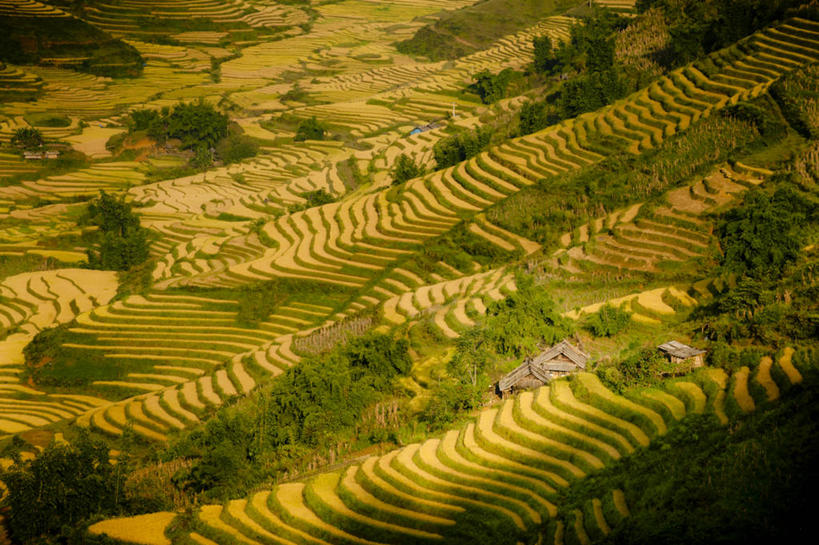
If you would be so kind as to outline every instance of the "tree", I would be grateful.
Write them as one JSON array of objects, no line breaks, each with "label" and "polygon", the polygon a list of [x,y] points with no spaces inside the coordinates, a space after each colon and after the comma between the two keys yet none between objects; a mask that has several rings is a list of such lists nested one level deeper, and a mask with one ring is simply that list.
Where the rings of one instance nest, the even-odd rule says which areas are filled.
[{"label": "tree", "polygon": [[313,116],[312,118],[300,121],[294,139],[295,142],[299,142],[307,140],[323,140],[325,135],[325,127]]},{"label": "tree", "polygon": [[32,461],[15,463],[9,470],[0,473],[0,478],[7,488],[7,493],[2,502],[11,509],[7,516],[12,535],[18,543],[32,542],[42,536],[57,536],[64,530],[76,528],[92,515],[116,513],[123,500],[123,488],[126,472],[109,461],[109,449],[103,442],[91,440],[84,432],[72,445],[50,445]]},{"label": "tree", "polygon": [[197,103],[178,103],[167,118],[167,137],[181,139],[183,149],[192,149],[204,146],[209,149],[228,134],[228,117],[217,110],[211,105],[200,99]]},{"label": "tree", "polygon": [[536,286],[530,277],[519,275],[516,281],[518,290],[500,301],[495,302],[487,307],[486,337],[491,349],[500,354],[517,358],[536,352],[538,344],[551,345],[571,334],[573,330],[571,321],[561,315],[554,302],[545,290]]},{"label": "tree", "polygon": [[610,337],[616,334],[626,327],[630,323],[631,317],[627,311],[609,304],[605,304],[598,312],[594,314],[588,319],[587,326],[595,336],[601,337],[602,336]]},{"label": "tree", "polygon": [[141,227],[139,217],[133,212],[130,204],[126,202],[124,194],[117,198],[101,190],[99,198],[90,202],[80,223],[84,225],[94,225],[98,228],[94,247],[88,250],[89,267],[97,269],[124,271],[147,260],[149,254],[148,247],[147,230]]},{"label": "tree", "polygon": [[520,135],[527,135],[538,131],[546,127],[550,124],[550,118],[547,112],[547,106],[545,102],[528,101],[523,104],[519,113],[519,131]]},{"label": "tree", "polygon": [[397,158],[394,166],[390,173],[393,179],[393,185],[401,184],[411,179],[421,176],[424,172],[424,168],[416,163],[412,158],[407,155],[402,153]]},{"label": "tree", "polygon": [[44,144],[44,139],[40,130],[35,128],[25,127],[16,130],[11,140],[11,144],[26,149],[32,149],[42,147]]},{"label": "tree", "polygon": [[495,75],[488,70],[483,70],[474,76],[475,81],[469,88],[478,94],[484,104],[490,104],[505,97],[508,85],[511,80],[515,72],[508,68]]},{"label": "tree", "polygon": [[456,164],[476,155],[486,147],[489,143],[492,135],[491,128],[487,127],[483,127],[476,130],[468,131],[463,131],[450,137],[444,138],[435,143],[433,147],[433,154],[436,161],[436,165],[438,169],[445,168]]},{"label": "tree", "polygon": [[551,38],[547,34],[533,38],[534,58],[534,68],[536,72],[543,73],[551,73],[558,62],[554,54]]},{"label": "tree", "polygon": [[210,149],[218,142],[228,134],[228,116],[220,112],[216,108],[200,99],[197,103],[179,103],[172,108],[164,107],[158,112],[154,110],[137,110],[131,113],[131,124],[132,130],[138,130],[147,129],[148,135],[159,143],[163,143],[172,138],[181,140],[181,149],[196,149],[203,147]]},{"label": "tree", "polygon": [[160,120],[161,116],[159,111],[152,109],[139,109],[133,111],[130,113],[131,121],[129,124],[129,131],[131,132],[144,130],[148,130],[152,125]]},{"label": "tree", "polygon": [[783,188],[770,197],[764,190],[755,189],[746,193],[741,205],[730,210],[723,216],[723,221],[718,228],[718,235],[723,251],[722,263],[726,271],[742,274],[759,279],[774,279],[781,276],[783,267],[797,258],[800,246],[799,226],[803,224],[807,216],[816,214],[817,207],[812,201],[808,201],[791,188]]},{"label": "tree", "polygon": [[447,366],[448,373],[457,379],[477,387],[479,379],[485,372],[490,363],[492,356],[486,341],[486,331],[482,328],[477,326],[467,330],[456,342],[457,351]]}]

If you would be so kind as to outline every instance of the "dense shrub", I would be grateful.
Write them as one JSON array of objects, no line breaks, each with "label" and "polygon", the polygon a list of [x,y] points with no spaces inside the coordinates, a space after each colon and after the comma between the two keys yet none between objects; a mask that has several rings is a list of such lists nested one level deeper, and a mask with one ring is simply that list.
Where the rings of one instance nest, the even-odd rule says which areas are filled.
[{"label": "dense shrub", "polygon": [[485,338],[490,348],[500,354],[516,358],[534,353],[538,346],[550,346],[573,333],[573,323],[561,315],[554,302],[546,291],[536,286],[531,278],[520,275],[517,280],[517,290],[502,300],[493,303],[488,306],[485,330]]},{"label": "dense shrub", "polygon": [[779,276],[786,264],[794,261],[800,249],[800,227],[808,217],[817,215],[816,203],[809,201],[790,188],[781,188],[771,195],[760,189],[751,190],[745,194],[741,205],[729,210],[723,217],[717,231],[724,254],[722,260],[724,268],[729,271],[760,279]]},{"label": "dense shrub", "polygon": [[247,158],[254,157],[258,153],[259,145],[254,139],[246,135],[240,134],[231,134],[219,141],[215,146],[216,155],[226,164],[235,163]]},{"label": "dense shrub", "polygon": [[323,124],[321,124],[314,115],[312,118],[300,121],[294,139],[295,142],[299,142],[307,140],[323,140],[325,135],[326,130]]},{"label": "dense shrub", "polygon": [[436,163],[436,167],[440,169],[452,166],[458,163],[476,155],[488,146],[490,142],[492,134],[491,128],[487,127],[483,127],[478,129],[469,131],[462,131],[452,136],[439,140],[433,147],[433,153]]},{"label": "dense shrub", "polygon": [[533,133],[543,129],[557,121],[557,118],[549,115],[547,105],[544,101],[528,101],[522,105],[519,114],[519,133],[521,136]]},{"label": "dense shrub", "polygon": [[477,94],[484,104],[491,104],[501,99],[506,97],[507,87],[516,74],[512,69],[506,68],[497,74],[493,74],[488,70],[483,70],[474,76],[474,83],[469,86],[469,90]]},{"label": "dense shrub", "polygon": [[607,386],[613,390],[621,393],[630,388],[652,386],[658,384],[665,374],[676,371],[675,367],[657,349],[645,349],[623,360],[615,366],[605,366],[598,368],[597,375]]}]

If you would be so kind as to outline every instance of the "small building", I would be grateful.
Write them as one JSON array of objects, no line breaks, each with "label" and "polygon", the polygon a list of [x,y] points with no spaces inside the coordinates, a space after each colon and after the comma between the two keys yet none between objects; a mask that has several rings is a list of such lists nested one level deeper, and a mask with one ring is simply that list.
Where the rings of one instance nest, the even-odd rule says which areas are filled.
[{"label": "small building", "polygon": [[502,397],[506,396],[517,391],[535,388],[547,384],[550,380],[571,374],[575,372],[585,370],[589,356],[565,339],[533,358],[527,358],[522,364],[502,378],[496,385],[496,393]]},{"label": "small building", "polygon": [[441,126],[438,122],[434,122],[421,126],[417,126],[412,129],[409,134],[410,136],[439,128]]},{"label": "small building", "polygon": [[674,340],[672,340],[657,347],[672,364],[690,364],[691,368],[703,367],[704,363],[704,355],[706,351],[689,346]]},{"label": "small building", "polygon": [[56,159],[60,157],[60,151],[52,150],[45,152],[45,158],[48,159]]},{"label": "small building", "polygon": [[27,160],[39,160],[43,159],[43,153],[39,152],[25,151],[23,154],[24,159]]}]

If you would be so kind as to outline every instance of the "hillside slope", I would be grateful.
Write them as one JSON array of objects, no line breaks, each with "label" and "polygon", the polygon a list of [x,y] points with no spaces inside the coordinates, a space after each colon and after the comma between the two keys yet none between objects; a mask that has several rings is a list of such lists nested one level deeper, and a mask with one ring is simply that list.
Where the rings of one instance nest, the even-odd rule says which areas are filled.
[{"label": "hillside slope", "polygon": [[16,64],[40,64],[71,68],[101,76],[138,76],[142,71],[143,61],[136,49],[60,9],[32,0],[4,0],[0,5],[0,61]]},{"label": "hillside slope", "polygon": [[[629,461],[660,449],[664,454],[685,444],[686,429],[693,425],[709,430],[711,440],[728,436],[724,424],[740,425],[749,413],[767,411],[782,394],[788,404],[791,389],[795,400],[770,420],[782,422],[801,402],[815,398],[815,368],[807,363],[789,379],[784,369],[791,364],[781,361],[773,364],[769,375],[743,367],[730,377],[721,369],[704,369],[686,377],[665,382],[663,388],[633,392],[626,398],[607,389],[593,374],[581,373],[569,379],[556,380],[534,392],[527,392],[483,412],[461,429],[375,457],[336,472],[322,473],[304,482],[285,483],[221,505],[204,505],[186,528],[174,536],[174,543],[227,544],[279,543],[282,538],[294,543],[505,543],[536,542],[569,543],[598,541],[630,517],[629,505],[638,490],[598,489],[598,495],[571,509],[566,523],[557,515],[567,512],[561,502],[584,478],[610,466],[628,468]],[[163,524],[156,527],[152,539],[159,539],[170,520],[166,513],[159,514]],[[90,527],[97,535],[117,526],[113,521]],[[773,398],[755,385],[770,383],[777,389]],[[773,490],[787,489],[796,482],[791,478],[782,486],[769,478]],[[808,419],[795,420],[800,432],[811,429]],[[790,463],[779,467],[780,475],[792,476]],[[803,466],[804,456],[795,456],[793,468]],[[793,442],[805,441],[803,432]],[[788,444],[779,434],[780,447]],[[795,497],[783,503],[794,506]],[[696,541],[706,536],[686,536]],[[726,520],[728,530],[735,525]]]},{"label": "hillside slope", "polygon": [[397,43],[398,50],[404,53],[425,56],[435,61],[447,59],[454,59],[486,48],[503,36],[514,33],[530,25],[548,15],[575,4],[574,0],[483,0],[471,6],[445,13],[440,19],[419,29],[411,39]]}]

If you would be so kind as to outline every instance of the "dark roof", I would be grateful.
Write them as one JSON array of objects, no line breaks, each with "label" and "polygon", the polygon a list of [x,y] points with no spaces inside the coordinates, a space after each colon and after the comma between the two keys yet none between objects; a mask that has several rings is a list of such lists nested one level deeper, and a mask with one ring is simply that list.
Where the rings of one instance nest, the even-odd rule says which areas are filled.
[{"label": "dark roof", "polygon": [[[551,371],[573,371],[578,368],[584,369],[589,356],[564,340],[534,358],[529,358],[501,379],[498,384],[498,388],[502,391],[507,391],[524,378],[531,375],[545,383],[552,378]],[[564,355],[573,363],[557,361],[553,361],[558,355]]]},{"label": "dark roof", "polygon": [[673,340],[656,347],[660,350],[670,355],[678,358],[685,359],[705,353],[705,350],[698,349],[684,344],[674,340]]}]

